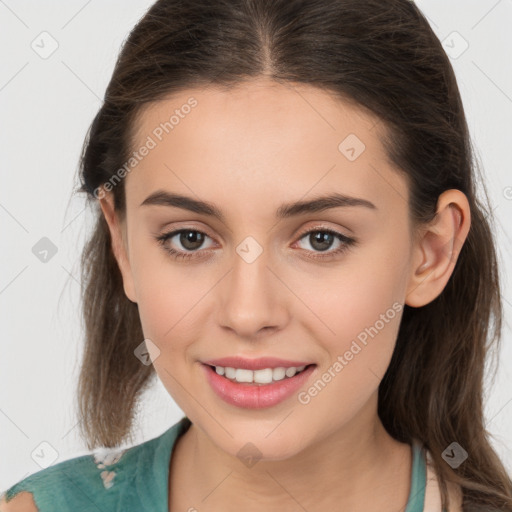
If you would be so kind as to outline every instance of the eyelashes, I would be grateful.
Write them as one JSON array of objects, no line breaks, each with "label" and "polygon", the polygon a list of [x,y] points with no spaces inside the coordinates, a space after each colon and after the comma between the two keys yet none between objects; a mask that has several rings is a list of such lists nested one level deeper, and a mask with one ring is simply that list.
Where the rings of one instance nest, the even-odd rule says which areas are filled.
[{"label": "eyelashes", "polygon": [[[312,247],[311,242],[325,244],[329,245],[331,240],[339,242],[339,247],[333,251],[325,250],[304,250],[307,258],[313,259],[321,259],[325,260],[334,258],[341,255],[357,243],[356,239],[350,237],[331,229],[316,227],[301,234],[298,241],[308,237],[309,242]],[[168,242],[178,235],[180,235],[178,239],[181,246],[185,240],[187,243],[191,241],[182,235],[195,233],[197,235],[192,238],[198,238],[202,245],[204,238],[211,238],[204,232],[196,229],[188,228],[181,228],[181,229],[168,232],[155,237],[161,248],[175,260],[186,260],[203,258],[210,250],[196,250],[192,249],[178,250],[170,246]],[[312,237],[313,233],[317,236]],[[324,235],[319,237],[318,235]]]}]

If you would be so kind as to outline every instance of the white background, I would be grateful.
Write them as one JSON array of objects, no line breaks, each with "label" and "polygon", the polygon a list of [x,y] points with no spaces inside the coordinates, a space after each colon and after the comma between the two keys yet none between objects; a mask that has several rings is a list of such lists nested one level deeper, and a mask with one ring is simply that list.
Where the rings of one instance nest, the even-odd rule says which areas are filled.
[{"label": "white background", "polygon": [[[0,325],[0,491],[41,468],[30,455],[45,440],[59,453],[56,463],[88,452],[78,435],[73,403],[81,345],[79,258],[91,221],[82,196],[71,196],[77,181],[78,157],[88,127],[99,107],[122,41],[152,2],[148,0],[42,2],[23,0],[0,0],[0,36],[2,63],[0,71],[1,169],[0,207],[1,241],[0,307],[2,314]],[[417,2],[439,37],[460,52],[464,39],[470,47],[453,61],[472,134],[486,176],[490,198],[498,223],[498,241],[502,263],[505,327],[499,370],[486,400],[486,419],[491,441],[512,473],[512,346],[510,320],[512,314],[510,226],[505,222],[512,217],[511,129],[512,109],[512,84],[511,49],[512,0],[426,0]],[[146,396],[135,427],[137,443],[159,435],[183,415],[158,380]],[[45,60],[30,47],[44,30],[58,42],[58,49]],[[43,264],[31,251],[40,238],[47,237],[59,248],[55,256]]]}]

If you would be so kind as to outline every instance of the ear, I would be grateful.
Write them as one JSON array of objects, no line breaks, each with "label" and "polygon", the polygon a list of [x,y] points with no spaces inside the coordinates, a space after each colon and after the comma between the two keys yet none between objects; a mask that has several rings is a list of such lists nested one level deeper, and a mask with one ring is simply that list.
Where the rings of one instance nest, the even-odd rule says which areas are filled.
[{"label": "ear", "polygon": [[111,237],[112,243],[111,247],[119,268],[122,275],[124,291],[128,299],[133,302],[137,302],[133,280],[132,271],[128,256],[127,243],[124,241],[127,239],[125,231],[126,227],[120,220],[114,208],[114,200],[112,192],[105,192],[99,195],[99,200],[101,209],[108,225]]},{"label": "ear", "polygon": [[412,273],[409,279],[405,302],[409,306],[420,307],[429,303],[439,296],[445,287],[454,269],[459,254],[468,234],[471,220],[469,203],[464,193],[456,189],[451,189],[442,193],[438,199],[436,215],[431,223],[421,229],[414,243]]}]

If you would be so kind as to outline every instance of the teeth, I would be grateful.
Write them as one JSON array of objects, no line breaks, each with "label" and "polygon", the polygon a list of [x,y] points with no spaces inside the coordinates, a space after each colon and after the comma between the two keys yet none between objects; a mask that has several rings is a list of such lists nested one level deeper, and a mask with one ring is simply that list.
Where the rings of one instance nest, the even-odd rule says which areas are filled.
[{"label": "teeth", "polygon": [[277,381],[284,379],[286,374],[286,369],[282,367],[279,367],[272,370],[272,380]]},{"label": "teeth", "polygon": [[291,367],[287,368],[281,367],[273,368],[268,368],[254,371],[245,369],[237,369],[230,367],[215,366],[215,370],[217,374],[224,376],[229,379],[242,383],[251,383],[268,384],[274,381],[278,381],[287,377],[289,378],[305,369],[305,365],[298,367]]},{"label": "teeth", "polygon": [[234,368],[230,367],[226,367],[225,370],[225,377],[230,379],[234,379],[235,377],[236,370]]},{"label": "teeth", "polygon": [[255,373],[253,371],[245,369],[236,369],[235,372],[235,380],[238,382],[247,382],[249,383],[254,381]]}]

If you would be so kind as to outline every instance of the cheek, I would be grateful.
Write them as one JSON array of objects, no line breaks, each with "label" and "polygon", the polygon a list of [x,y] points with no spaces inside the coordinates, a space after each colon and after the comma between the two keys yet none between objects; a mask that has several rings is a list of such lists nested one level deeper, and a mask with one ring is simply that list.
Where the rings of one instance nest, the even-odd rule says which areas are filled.
[{"label": "cheek", "polygon": [[204,294],[203,286],[193,280],[185,278],[176,268],[167,268],[160,271],[153,269],[148,270],[142,278],[144,283],[139,285],[138,296],[139,300],[138,305],[139,313],[145,336],[152,338],[173,348],[184,338],[183,333],[188,333],[187,338],[192,334],[191,330],[197,321],[194,322],[194,311]]},{"label": "cheek", "polygon": [[145,337],[153,341],[159,348],[166,361],[171,362],[183,359],[188,345],[194,340],[201,339],[201,325],[205,325],[205,304],[209,303],[208,294],[213,290],[218,279],[207,266],[202,267],[172,262],[162,248],[155,249],[150,248],[134,255],[134,278],[136,285],[139,315]]},{"label": "cheek", "polygon": [[328,360],[333,364],[340,355],[346,362],[347,366],[370,368],[381,378],[389,364],[395,345],[403,309],[407,270],[407,240],[383,238],[352,254],[328,272],[302,280],[297,292],[312,313],[308,312],[300,322],[310,331],[313,338],[319,340],[328,355]]},{"label": "cheek", "polygon": [[[346,333],[345,329],[350,325],[363,327],[370,323],[374,323],[394,302],[402,300],[406,285],[407,259],[394,256],[381,248],[378,257],[373,254],[363,253],[350,255],[347,259],[332,267],[327,271],[306,277],[302,277],[297,284],[304,301],[321,319],[326,318],[325,324],[339,335]],[[343,327],[344,331],[336,328],[336,326]]]},{"label": "cheek", "polygon": [[324,293],[315,295],[315,304],[311,307],[318,315],[322,321],[312,317],[304,324],[326,355],[323,359],[316,378],[310,387],[299,397],[308,410],[309,404],[318,411],[323,410],[325,414],[336,415],[338,420],[343,423],[356,414],[377,390],[391,360],[395,346],[403,308],[395,281],[400,278],[400,274],[390,269],[378,271],[375,267],[367,272],[347,272],[338,278],[334,276],[323,289]]},{"label": "cheek", "polygon": [[158,243],[149,236],[147,229],[133,221],[133,230],[130,235],[132,249],[130,255],[132,275],[136,292],[138,308],[144,334],[148,338],[162,343],[172,339],[178,342],[182,337],[178,334],[189,326],[190,319],[193,315],[193,308],[200,300],[208,283],[199,277],[197,271],[191,266],[174,261],[170,255]]},{"label": "cheek", "polygon": [[138,309],[144,334],[146,338],[162,341],[180,326],[180,319],[185,317],[190,301],[187,297],[198,293],[195,289],[194,283],[188,282],[188,278],[179,265],[171,260],[171,256],[152,237],[142,223],[132,219],[132,230],[129,235],[131,248],[130,257],[132,276],[137,299]]},{"label": "cheek", "polygon": [[205,293],[205,285],[200,283],[198,277],[194,278],[181,270],[179,266],[161,262],[153,265],[138,266],[138,306],[144,337],[150,340],[158,347],[159,353],[152,361],[155,370],[164,387],[181,409],[192,416],[189,392],[185,391],[191,389],[194,376],[190,372],[191,361],[189,354],[190,346],[194,340],[201,339],[200,327],[203,323],[197,316],[200,309],[201,299]]}]

